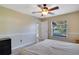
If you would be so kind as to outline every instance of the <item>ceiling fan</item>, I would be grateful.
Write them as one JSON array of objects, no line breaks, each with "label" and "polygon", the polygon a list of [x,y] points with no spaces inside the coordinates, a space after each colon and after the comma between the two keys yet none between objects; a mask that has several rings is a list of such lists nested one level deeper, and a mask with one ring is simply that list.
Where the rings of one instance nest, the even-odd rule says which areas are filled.
[{"label": "ceiling fan", "polygon": [[44,4],[42,5],[37,5],[41,10],[42,11],[32,12],[33,14],[37,13],[41,13],[41,16],[49,14],[51,14],[51,15],[55,13],[50,12],[58,9],[60,8],[57,6],[52,8],[48,8],[47,5],[48,4]]}]

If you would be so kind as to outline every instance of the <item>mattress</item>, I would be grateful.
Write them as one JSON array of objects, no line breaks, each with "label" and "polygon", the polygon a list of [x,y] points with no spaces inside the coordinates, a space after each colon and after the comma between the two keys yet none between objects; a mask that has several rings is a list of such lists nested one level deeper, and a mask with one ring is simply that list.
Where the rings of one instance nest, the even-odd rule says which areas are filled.
[{"label": "mattress", "polygon": [[31,46],[27,47],[24,48],[20,50],[20,54],[23,55],[78,55],[79,53],[79,44],[72,43],[61,41],[49,39],[47,39],[43,41],[35,44]]}]

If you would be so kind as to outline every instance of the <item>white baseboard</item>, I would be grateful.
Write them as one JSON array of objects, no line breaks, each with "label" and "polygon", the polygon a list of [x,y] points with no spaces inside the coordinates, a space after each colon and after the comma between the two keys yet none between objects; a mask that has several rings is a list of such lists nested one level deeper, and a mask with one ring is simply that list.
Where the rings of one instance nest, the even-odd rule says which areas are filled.
[{"label": "white baseboard", "polygon": [[13,47],[12,50],[14,50],[22,47],[31,45],[35,43],[36,42],[31,42],[29,43],[20,45],[16,47]]}]

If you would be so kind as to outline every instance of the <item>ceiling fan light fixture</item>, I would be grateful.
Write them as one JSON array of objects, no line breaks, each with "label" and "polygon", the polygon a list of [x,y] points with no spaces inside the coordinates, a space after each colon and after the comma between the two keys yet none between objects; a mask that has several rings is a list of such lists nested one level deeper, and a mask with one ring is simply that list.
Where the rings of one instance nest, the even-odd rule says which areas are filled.
[{"label": "ceiling fan light fixture", "polygon": [[48,13],[48,9],[43,9],[42,12],[43,15],[47,15]]},{"label": "ceiling fan light fixture", "polygon": [[47,15],[49,13],[47,12],[42,12],[43,15]]}]

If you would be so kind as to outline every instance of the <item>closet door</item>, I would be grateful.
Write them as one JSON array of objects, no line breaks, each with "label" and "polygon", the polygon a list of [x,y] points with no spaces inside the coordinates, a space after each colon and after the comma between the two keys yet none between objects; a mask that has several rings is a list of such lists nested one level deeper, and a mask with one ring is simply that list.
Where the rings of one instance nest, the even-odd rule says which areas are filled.
[{"label": "closet door", "polygon": [[41,23],[41,40],[48,39],[48,21],[44,21],[42,22]]}]

